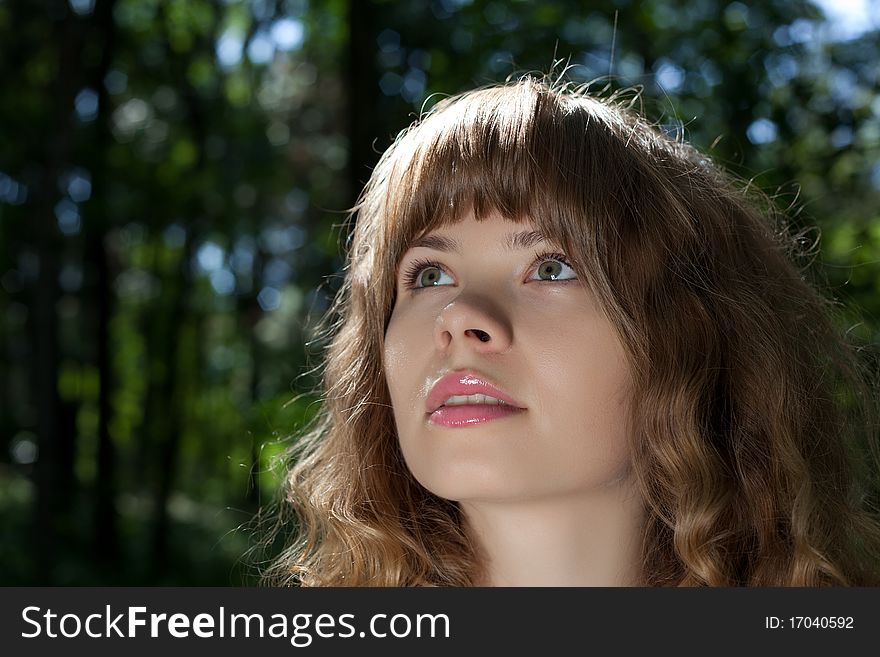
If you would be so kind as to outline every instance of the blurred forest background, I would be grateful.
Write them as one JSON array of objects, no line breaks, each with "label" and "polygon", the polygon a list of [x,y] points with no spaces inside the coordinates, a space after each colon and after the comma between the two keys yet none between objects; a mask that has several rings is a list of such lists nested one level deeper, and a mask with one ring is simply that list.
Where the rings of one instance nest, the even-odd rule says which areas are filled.
[{"label": "blurred forest background", "polygon": [[271,465],[316,408],[311,390],[314,356],[305,345],[334,291],[341,262],[340,226],[375,161],[397,132],[440,97],[528,70],[547,72],[557,57],[570,64],[569,78],[614,87],[642,86],[647,114],[669,131],[680,132],[728,168],[769,192],[798,226],[819,226],[823,247],[813,270],[841,306],[841,328],[866,344],[880,343],[880,2],[851,2],[687,0],[546,1],[444,0],[0,0],[0,551],[0,584],[238,585],[255,583],[255,568],[243,557],[255,538],[251,518],[274,498],[280,475]]}]

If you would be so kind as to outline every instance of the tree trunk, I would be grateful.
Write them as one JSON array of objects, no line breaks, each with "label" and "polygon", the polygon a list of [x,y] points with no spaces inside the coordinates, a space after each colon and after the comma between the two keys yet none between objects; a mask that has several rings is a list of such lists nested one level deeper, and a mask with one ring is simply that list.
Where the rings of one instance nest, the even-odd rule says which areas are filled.
[{"label": "tree trunk", "polygon": [[164,375],[156,394],[164,414],[164,422],[152,425],[160,431],[153,434],[154,443],[157,447],[158,482],[154,492],[154,508],[155,512],[152,541],[154,577],[159,577],[166,571],[169,520],[167,509],[176,473],[181,433],[183,429],[183,409],[179,393],[180,334],[188,319],[189,294],[191,286],[190,261],[192,257],[193,241],[188,232],[183,249],[171,308],[165,322],[162,357],[165,364]]},{"label": "tree trunk", "polygon": [[65,16],[52,35],[58,44],[58,72],[52,95],[54,111],[46,132],[46,144],[41,181],[36,193],[34,215],[35,219],[33,240],[39,259],[39,273],[33,303],[31,334],[33,338],[33,391],[38,413],[37,429],[39,453],[34,470],[36,489],[33,545],[34,583],[53,583],[53,571],[64,523],[73,493],[73,456],[75,449],[75,431],[70,431],[70,424],[61,420],[62,411],[58,390],[59,354],[57,305],[60,295],[58,279],[60,267],[59,256],[62,244],[53,209],[59,199],[57,180],[70,160],[73,127],[71,115],[78,84],[78,64],[82,41],[80,26],[65,4],[56,8]]},{"label": "tree trunk", "polygon": [[[112,366],[110,324],[113,313],[114,294],[111,287],[112,269],[104,238],[113,220],[107,215],[106,202],[92,203],[94,213],[90,217],[93,229],[87,233],[86,259],[95,267],[96,354],[99,377],[97,474],[94,504],[94,548],[102,567],[109,567],[110,575],[117,568],[119,559],[118,520],[115,502],[117,492],[116,479],[116,451],[109,429],[112,412],[111,394],[115,386]],[[94,76],[93,86],[98,92],[99,106],[94,147],[95,158],[92,170],[93,191],[106,199],[109,166],[105,159],[111,137],[109,125],[110,119],[109,97],[103,82],[110,69],[115,49],[116,30],[113,12],[116,0],[106,0],[97,4],[95,15],[95,30],[103,42],[102,56]]]},{"label": "tree trunk", "polygon": [[[167,411],[164,434],[155,436],[159,450],[157,462],[159,479],[154,498],[154,520],[152,540],[154,576],[159,577],[166,571],[169,524],[167,508],[176,474],[180,442],[184,421],[184,406],[178,386],[180,355],[178,335],[189,319],[189,297],[192,287],[191,261],[195,247],[199,241],[200,225],[203,221],[204,207],[203,198],[195,191],[184,204],[185,215],[191,218],[182,252],[177,279],[178,284],[168,320],[165,338],[162,343],[167,348],[164,356],[165,378],[158,394],[159,401]],[[206,162],[205,149],[208,121],[200,94],[185,73],[192,63],[190,59],[176,60],[177,55],[167,48],[166,54],[185,108],[187,124],[193,141],[197,147],[197,157],[190,175],[196,177],[203,173]],[[215,20],[207,36],[202,39],[201,46],[212,53],[220,25],[215,11]],[[161,29],[169,43],[167,7],[161,2],[157,15]]]},{"label": "tree trunk", "polygon": [[349,37],[347,62],[348,116],[349,154],[348,168],[350,208],[354,205],[378,158],[373,147],[380,135],[382,123],[377,115],[378,75],[376,60],[376,33],[373,3],[369,1],[348,0],[348,15]]}]

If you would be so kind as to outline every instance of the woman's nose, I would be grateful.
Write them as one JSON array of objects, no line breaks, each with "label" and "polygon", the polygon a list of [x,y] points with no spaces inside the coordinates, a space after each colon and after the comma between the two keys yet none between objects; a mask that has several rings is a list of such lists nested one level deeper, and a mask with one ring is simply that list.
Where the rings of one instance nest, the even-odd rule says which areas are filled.
[{"label": "woman's nose", "polygon": [[483,296],[461,295],[444,307],[436,319],[434,332],[437,347],[442,350],[453,349],[457,347],[465,347],[484,352],[499,352],[508,349],[512,341],[512,327],[508,316],[494,300]]}]

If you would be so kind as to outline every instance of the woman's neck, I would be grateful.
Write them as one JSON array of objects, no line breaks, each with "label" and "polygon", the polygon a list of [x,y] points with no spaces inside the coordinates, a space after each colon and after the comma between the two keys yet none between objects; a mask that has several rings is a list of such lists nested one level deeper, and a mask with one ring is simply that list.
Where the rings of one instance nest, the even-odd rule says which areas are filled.
[{"label": "woman's neck", "polygon": [[612,487],[571,496],[525,501],[462,501],[461,506],[466,518],[468,529],[476,540],[486,561],[485,580],[479,583],[486,586],[628,586],[639,585],[644,518],[642,501],[629,482],[621,482]]}]

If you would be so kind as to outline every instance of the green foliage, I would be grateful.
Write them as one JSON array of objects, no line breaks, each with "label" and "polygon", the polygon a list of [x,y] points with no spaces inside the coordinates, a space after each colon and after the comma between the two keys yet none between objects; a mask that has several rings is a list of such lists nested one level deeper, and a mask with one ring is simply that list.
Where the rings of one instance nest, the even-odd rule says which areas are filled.
[{"label": "green foliage", "polygon": [[[252,518],[273,501],[282,481],[286,453],[320,406],[313,393],[317,355],[306,346],[338,283],[346,214],[381,151],[401,128],[443,96],[525,71],[559,71],[596,89],[642,87],[645,112],[666,129],[683,134],[721,163],[768,192],[797,226],[818,225],[824,235],[816,267],[856,338],[880,344],[880,106],[877,32],[835,39],[819,8],[804,0],[774,0],[760,4],[706,0],[660,0],[599,5],[565,0],[526,2],[432,0],[428,2],[136,0],[97,1],[93,12],[77,16],[64,1],[47,14],[40,3],[0,3],[0,68],[7,91],[0,99],[0,420],[0,513],[6,521],[0,547],[0,584],[235,584],[255,581],[243,558],[254,539]],[[57,332],[41,331],[40,300],[48,298]],[[54,419],[54,434],[44,435],[46,416]],[[38,490],[56,507],[38,507]],[[39,272],[57,271],[47,283]]]}]

